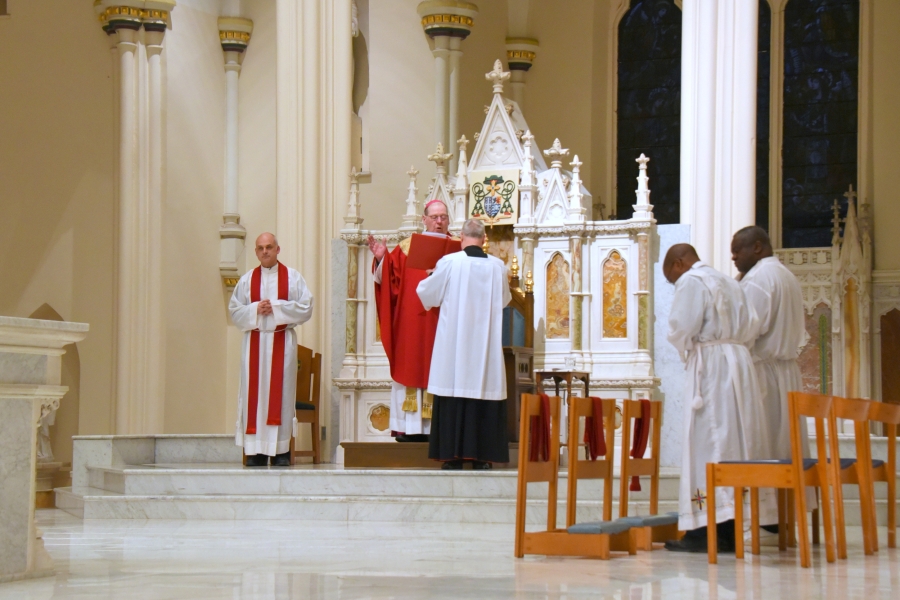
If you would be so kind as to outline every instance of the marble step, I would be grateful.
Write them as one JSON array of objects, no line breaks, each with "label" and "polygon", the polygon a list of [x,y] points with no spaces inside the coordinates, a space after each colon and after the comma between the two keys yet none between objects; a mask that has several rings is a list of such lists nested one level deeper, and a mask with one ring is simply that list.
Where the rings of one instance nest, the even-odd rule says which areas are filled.
[{"label": "marble step", "polygon": [[[336,468],[247,469],[234,464],[212,465],[161,465],[110,467],[88,467],[88,487],[126,495],[223,495],[386,496],[449,498],[498,498],[515,499],[518,473],[514,470],[498,470],[487,473],[468,471],[344,469]],[[659,498],[665,500],[677,500],[679,480],[677,470],[668,469],[661,472]],[[579,481],[579,497],[601,499],[604,483],[599,480]],[[649,482],[643,478],[641,492],[629,492],[632,500],[649,502]],[[546,498],[547,485],[534,485],[532,494],[537,498]],[[568,478],[563,471],[560,475],[559,496],[565,498]],[[613,484],[613,497],[618,499],[619,479],[616,475]]]}]

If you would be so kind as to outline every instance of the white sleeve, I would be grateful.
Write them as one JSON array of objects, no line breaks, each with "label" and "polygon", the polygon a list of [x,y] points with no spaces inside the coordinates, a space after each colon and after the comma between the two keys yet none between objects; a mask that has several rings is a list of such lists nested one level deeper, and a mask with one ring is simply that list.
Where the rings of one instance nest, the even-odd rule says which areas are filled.
[{"label": "white sleeve", "polygon": [[384,256],[378,263],[373,272],[374,282],[377,284],[381,284],[382,280],[382,273],[384,261]]},{"label": "white sleeve", "polygon": [[702,328],[705,308],[709,300],[708,295],[709,293],[704,284],[696,277],[683,275],[684,281],[679,281],[676,286],[670,312],[668,324],[669,325],[667,339],[676,349],[684,361],[688,352],[693,349],[693,338],[699,334]]},{"label": "white sleeve", "polygon": [[439,260],[434,271],[419,283],[416,291],[425,309],[427,310],[440,305],[446,292],[447,287],[451,270],[451,262],[445,257]]},{"label": "white sleeve", "polygon": [[257,307],[258,303],[254,302],[250,302],[249,285],[250,277],[242,277],[235,288],[229,303],[229,310],[233,323],[242,331],[249,331],[258,328],[258,320]]},{"label": "white sleeve", "polygon": [[502,298],[502,306],[505,307],[511,302],[511,293],[510,289],[509,280],[507,276],[508,269],[504,264],[501,268],[501,276]]},{"label": "white sleeve", "polygon": [[292,289],[289,298],[296,296],[297,300],[272,300],[273,315],[276,326],[282,325],[295,326],[305,323],[312,317],[313,298],[302,276],[298,273],[295,281],[292,281]]},{"label": "white sleeve", "polygon": [[748,331],[748,337],[751,344],[759,337],[768,333],[771,327],[771,295],[755,282],[751,281],[741,286],[745,296],[749,309],[750,331]]}]

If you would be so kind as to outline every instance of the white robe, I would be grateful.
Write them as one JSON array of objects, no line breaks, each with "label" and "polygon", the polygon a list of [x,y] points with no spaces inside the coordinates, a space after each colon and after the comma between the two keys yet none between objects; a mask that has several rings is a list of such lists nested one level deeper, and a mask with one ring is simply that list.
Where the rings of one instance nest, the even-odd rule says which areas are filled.
[{"label": "white robe", "polygon": [[[700,261],[676,281],[669,321],[668,339],[686,362],[688,374],[686,379],[684,441],[679,496],[679,530],[690,530],[707,525],[706,500],[706,464],[710,462],[764,458],[769,445],[758,386],[751,357],[747,347],[754,317],[737,282]],[[734,519],[733,488],[716,488],[716,523]],[[766,513],[773,508],[766,506]]]},{"label": "white robe", "polygon": [[443,257],[438,263],[433,274],[418,284],[417,292],[426,310],[440,305],[440,312],[429,376],[428,392],[441,396],[487,400],[505,400],[507,392],[502,344],[502,310],[511,300],[505,265],[495,257],[469,257],[463,250]]},{"label": "white robe", "polygon": [[[236,445],[243,446],[246,455],[262,454],[272,456],[288,452],[294,425],[297,367],[297,338],[293,328],[311,319],[313,299],[302,276],[294,269],[288,268],[288,300],[278,300],[278,264],[269,269],[261,268],[260,299],[269,299],[274,310],[272,315],[261,316],[257,314],[257,303],[249,301],[252,270],[241,277],[233,293],[229,306],[232,321],[244,334],[243,338],[238,410],[236,426]],[[268,407],[274,330],[280,325],[286,325],[281,418],[281,426],[266,425]],[[255,329],[260,329],[259,391],[256,422],[257,434],[246,434],[248,403],[250,332]]]},{"label": "white robe", "polygon": [[[761,260],[741,278],[740,284],[756,317],[757,327],[751,351],[763,400],[764,410],[771,443],[768,458],[786,459],[791,457],[790,426],[787,395],[789,391],[803,391],[802,379],[797,359],[805,337],[805,329],[801,288],[797,279],[776,257],[768,257]],[[804,454],[809,457],[808,448],[804,448]]]}]

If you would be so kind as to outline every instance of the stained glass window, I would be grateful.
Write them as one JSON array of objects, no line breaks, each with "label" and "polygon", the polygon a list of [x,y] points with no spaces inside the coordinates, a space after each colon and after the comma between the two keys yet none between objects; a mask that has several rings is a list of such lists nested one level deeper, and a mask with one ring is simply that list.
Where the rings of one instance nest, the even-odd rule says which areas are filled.
[{"label": "stained glass window", "polygon": [[834,199],[840,199],[850,183],[857,185],[857,131],[859,40],[859,0],[789,0],[785,8],[784,99],[782,165],[782,243],[785,248],[827,246],[831,243],[831,205]]},{"label": "stained glass window", "polygon": [[635,201],[637,169],[635,160],[642,152],[651,158],[648,168],[655,217],[660,224],[679,223],[681,64],[682,13],[672,0],[632,0],[628,11],[618,24],[617,181],[616,216],[620,219],[631,218]]},{"label": "stained glass window", "polygon": [[759,5],[758,28],[757,110],[756,186],[756,224],[768,231],[769,227],[769,160],[770,154],[769,139],[770,117],[770,82],[771,64],[770,60],[771,38],[771,8],[766,0],[760,0]]}]

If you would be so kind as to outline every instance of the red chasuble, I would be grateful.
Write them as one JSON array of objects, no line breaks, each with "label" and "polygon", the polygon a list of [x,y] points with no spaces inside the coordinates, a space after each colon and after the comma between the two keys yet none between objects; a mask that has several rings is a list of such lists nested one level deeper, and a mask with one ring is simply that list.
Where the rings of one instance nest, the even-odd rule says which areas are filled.
[{"label": "red chasuble", "polygon": [[[392,380],[408,387],[427,388],[432,353],[440,309],[425,310],[416,292],[417,284],[427,276],[426,271],[406,267],[407,256],[403,249],[408,247],[408,242],[399,244],[390,253],[386,253],[383,259],[381,284],[375,284],[375,295],[382,342],[390,364]],[[378,264],[373,263],[373,270]]]},{"label": "red chasuble", "polygon": [[[286,325],[279,325],[274,332],[267,417],[266,425],[281,425],[281,409],[282,405]],[[246,434],[251,435],[257,433],[257,414],[259,397],[260,333],[259,329],[255,329],[250,332],[249,366],[248,407]],[[278,261],[278,300],[288,300],[289,288],[289,277],[287,268]],[[251,302],[259,302],[261,298],[261,267],[257,267],[251,274],[250,297]]]}]

